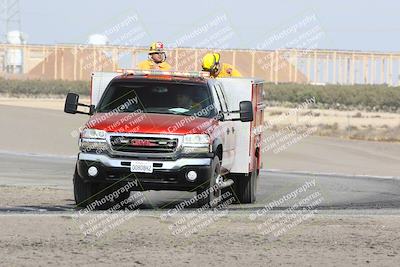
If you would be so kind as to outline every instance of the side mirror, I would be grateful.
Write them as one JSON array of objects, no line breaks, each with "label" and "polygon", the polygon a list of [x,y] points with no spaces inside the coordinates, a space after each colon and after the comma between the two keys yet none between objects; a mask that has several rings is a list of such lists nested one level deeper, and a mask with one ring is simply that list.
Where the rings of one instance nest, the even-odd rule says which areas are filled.
[{"label": "side mirror", "polygon": [[[68,93],[66,99],[65,103],[64,110],[65,113],[74,114],[83,114],[92,115],[94,112],[94,105],[88,105],[79,103],[79,95],[74,93]],[[78,106],[88,107],[89,108],[89,112],[86,112],[78,111]]]},{"label": "side mirror", "polygon": [[68,93],[66,99],[64,108],[64,112],[67,113],[72,114],[76,114],[77,112],[78,107],[79,95],[74,93]]},{"label": "side mirror", "polygon": [[249,122],[253,121],[253,109],[252,102],[250,101],[242,101],[239,103],[240,111],[240,121],[245,122]]}]

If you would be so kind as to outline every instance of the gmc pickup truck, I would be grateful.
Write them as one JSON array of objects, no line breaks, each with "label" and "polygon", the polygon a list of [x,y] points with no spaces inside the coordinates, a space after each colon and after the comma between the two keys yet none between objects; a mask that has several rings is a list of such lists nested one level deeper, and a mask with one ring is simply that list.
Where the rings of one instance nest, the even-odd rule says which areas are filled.
[{"label": "gmc pickup truck", "polygon": [[[78,207],[85,207],[105,194],[129,182],[137,181],[130,191],[158,190],[167,190],[190,191],[203,196],[196,199],[199,206],[214,207],[223,190],[230,190],[239,203],[254,203],[257,181],[261,163],[260,143],[262,132],[254,131],[263,124],[263,81],[250,78],[226,78],[218,79],[210,78],[206,72],[191,72],[122,70],[118,72],[97,72],[92,74],[91,89],[91,104],[87,105],[79,103],[79,95],[72,93],[67,94],[64,111],[71,114],[81,113],[90,115],[88,122],[80,131],[79,144],[80,150],[73,179],[75,201]],[[129,191],[119,195],[117,201],[129,197]]]}]

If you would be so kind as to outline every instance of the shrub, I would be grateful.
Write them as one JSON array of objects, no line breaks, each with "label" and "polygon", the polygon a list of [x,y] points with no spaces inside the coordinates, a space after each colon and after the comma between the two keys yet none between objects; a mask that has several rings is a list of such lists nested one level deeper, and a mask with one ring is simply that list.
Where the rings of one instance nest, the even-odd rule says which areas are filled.
[{"label": "shrub", "polygon": [[[327,85],[323,86],[319,85],[293,84],[267,84],[265,91],[267,101],[276,105],[293,106],[300,104],[313,97],[316,99],[316,104],[312,107],[325,108],[346,109],[350,108],[363,109],[370,111],[379,111],[400,112],[400,87],[389,87],[385,85]],[[87,81],[72,81],[50,80],[8,80],[0,78],[0,94],[6,94],[14,96],[23,95],[64,95],[71,91],[82,95],[89,95],[90,91],[90,83]]]},{"label": "shrub", "polygon": [[74,92],[83,95],[89,95],[90,91],[90,85],[88,81],[72,81],[50,80],[8,80],[0,78],[0,93],[7,94],[12,96],[25,95],[64,95],[70,92]]},{"label": "shrub", "polygon": [[269,101],[283,103],[287,103],[285,102],[300,104],[313,97],[315,97],[317,106],[341,109],[341,107],[356,107],[371,110],[400,111],[400,87],[391,87],[384,85],[327,85],[323,86],[319,85],[291,84],[268,84],[265,89],[266,93],[266,100]]}]

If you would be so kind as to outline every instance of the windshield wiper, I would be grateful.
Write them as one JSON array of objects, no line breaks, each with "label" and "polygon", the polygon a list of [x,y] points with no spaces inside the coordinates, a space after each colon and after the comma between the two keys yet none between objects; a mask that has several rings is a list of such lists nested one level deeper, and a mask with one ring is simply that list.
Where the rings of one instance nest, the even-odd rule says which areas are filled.
[{"label": "windshield wiper", "polygon": [[183,113],[176,113],[179,115],[190,116],[194,116],[194,114],[186,112],[181,112]]},{"label": "windshield wiper", "polygon": [[145,111],[144,113],[160,114],[169,114],[176,115],[189,116],[193,116],[193,114],[189,114],[185,112],[186,113],[182,113],[170,111],[169,110],[167,111]]},{"label": "windshield wiper", "polygon": [[183,113],[173,113],[177,115],[189,116],[193,116],[193,114],[189,114],[185,112]]}]

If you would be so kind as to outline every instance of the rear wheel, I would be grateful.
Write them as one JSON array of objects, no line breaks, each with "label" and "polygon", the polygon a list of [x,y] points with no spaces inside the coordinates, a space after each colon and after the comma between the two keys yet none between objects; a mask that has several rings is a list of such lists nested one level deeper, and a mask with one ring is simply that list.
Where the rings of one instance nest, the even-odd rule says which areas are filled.
[{"label": "rear wheel", "polygon": [[[236,181],[235,182],[237,183],[236,192],[239,202],[244,204],[253,203],[256,201],[256,192],[258,176],[259,171],[255,168],[248,176],[242,175],[236,177]],[[257,158],[256,157],[255,162],[256,163],[257,162]],[[257,166],[256,164],[252,166]]]},{"label": "rear wheel", "polygon": [[221,189],[216,186],[218,181],[222,178],[221,175],[221,167],[220,160],[218,156],[215,156],[212,163],[212,171],[211,176],[206,183],[206,184],[207,185],[196,191],[197,197],[197,204],[199,207],[210,208],[216,207],[219,203],[221,196]]}]

